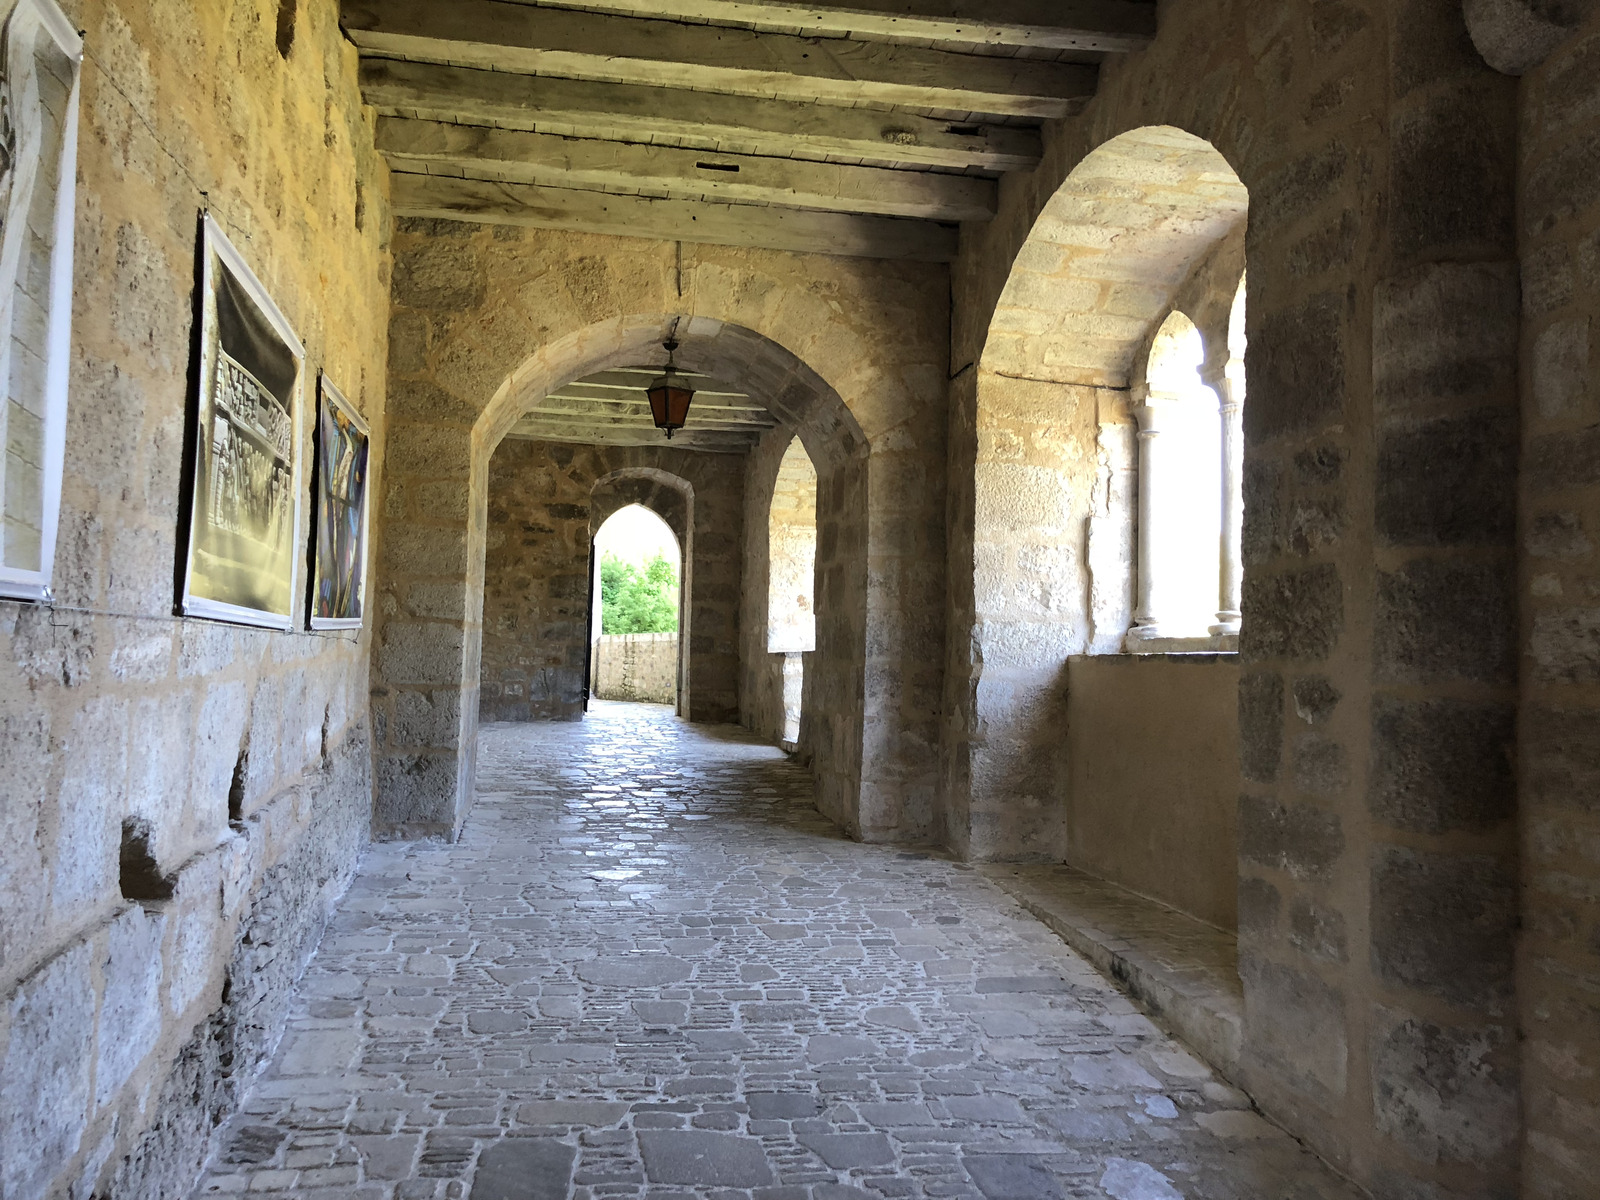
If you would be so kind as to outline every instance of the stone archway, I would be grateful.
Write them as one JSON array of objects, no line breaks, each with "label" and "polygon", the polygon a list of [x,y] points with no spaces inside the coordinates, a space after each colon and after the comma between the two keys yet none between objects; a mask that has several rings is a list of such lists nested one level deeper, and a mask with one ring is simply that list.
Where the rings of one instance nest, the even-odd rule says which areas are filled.
[{"label": "stone archway", "polygon": [[[638,505],[659,516],[677,539],[680,558],[678,565],[680,594],[678,633],[678,659],[675,710],[680,717],[693,717],[694,661],[691,657],[696,583],[718,587],[726,586],[724,579],[707,580],[707,571],[696,572],[695,541],[695,488],[690,480],[662,469],[650,467],[627,467],[614,470],[598,479],[591,489],[589,526],[591,546],[610,517],[629,505]],[[592,644],[598,628],[589,637]],[[737,586],[737,568],[733,580]]]},{"label": "stone archway", "polygon": [[1065,666],[1070,656],[1119,644],[1127,628],[1128,550],[1096,538],[1092,523],[1115,490],[1129,486],[1124,461],[1132,444],[1128,396],[1154,332],[1202,261],[1232,236],[1242,254],[1241,228],[1249,194],[1225,158],[1208,141],[1164,125],[1125,132],[1088,154],[1043,207],[999,297],[976,370],[972,511],[970,640],[952,683],[957,710],[947,714],[947,761],[959,765],[959,777],[946,776],[950,841],[974,859],[1064,859],[1062,728],[1065,723]]},{"label": "stone archway", "polygon": [[[818,623],[814,676],[820,716],[810,730],[819,809],[853,833],[862,833],[863,731],[866,721],[870,446],[857,420],[828,382],[782,346],[748,329],[705,318],[662,313],[618,318],[582,329],[536,352],[511,372],[471,425],[405,430],[415,450],[391,459],[391,496],[451,495],[449,508],[421,505],[387,513],[384,534],[386,604],[376,666],[375,701],[387,713],[378,773],[376,826],[388,836],[454,836],[469,809],[475,763],[490,459],[524,409],[568,381],[616,366],[648,361],[676,319],[681,366],[727,381],[760,400],[804,442],[822,481],[819,509],[821,606],[832,616]],[[726,640],[710,639],[704,620],[698,620],[690,655],[707,662],[718,654],[738,657],[736,623]]]}]

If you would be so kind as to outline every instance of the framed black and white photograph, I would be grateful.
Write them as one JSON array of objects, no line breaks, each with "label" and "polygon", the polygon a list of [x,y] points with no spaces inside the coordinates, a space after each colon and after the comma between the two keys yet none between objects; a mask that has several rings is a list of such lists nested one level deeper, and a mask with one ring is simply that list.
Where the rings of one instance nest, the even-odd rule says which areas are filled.
[{"label": "framed black and white photograph", "polygon": [[370,430],[367,423],[325,375],[320,373],[313,488],[315,504],[309,625],[314,629],[360,628],[364,622],[369,501]]},{"label": "framed black and white photograph", "polygon": [[297,549],[302,485],[301,440],[304,349],[280,310],[210,214],[203,217],[197,415],[192,453],[193,492],[181,604],[183,614],[287,630],[293,627],[300,554]]},{"label": "framed black and white photograph", "polygon": [[14,0],[0,22],[0,598],[50,601],[64,471],[71,328],[75,180],[82,43],[78,33],[53,0]]}]

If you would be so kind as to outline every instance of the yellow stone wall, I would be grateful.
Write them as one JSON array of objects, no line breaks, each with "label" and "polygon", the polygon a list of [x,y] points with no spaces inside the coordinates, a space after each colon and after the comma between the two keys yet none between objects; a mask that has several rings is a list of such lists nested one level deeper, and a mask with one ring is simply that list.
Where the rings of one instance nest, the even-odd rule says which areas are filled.
[{"label": "yellow stone wall", "polygon": [[[348,880],[370,816],[367,631],[323,634],[254,631],[173,616],[182,514],[199,212],[210,209],[283,310],[307,348],[306,416],[313,410],[316,370],[325,368],[383,439],[389,271],[387,185],[355,87],[355,55],[339,34],[333,0],[301,0],[281,54],[278,0],[127,3],[67,0],[65,9],[84,37],[67,458],[54,609],[0,604],[0,995],[0,1192],[30,1196],[55,1187],[117,1184],[120,1194],[177,1195],[190,1184],[210,1128],[206,1106],[224,1103],[266,1049],[330,904]],[[145,821],[157,870],[173,876],[174,899],[146,906],[126,901],[118,876],[124,820]],[[303,505],[300,546],[311,517]]]}]

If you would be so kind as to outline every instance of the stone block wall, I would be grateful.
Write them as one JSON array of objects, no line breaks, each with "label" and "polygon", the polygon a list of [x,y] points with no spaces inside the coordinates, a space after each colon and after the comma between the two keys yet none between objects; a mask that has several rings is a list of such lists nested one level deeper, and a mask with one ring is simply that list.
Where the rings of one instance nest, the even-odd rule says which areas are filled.
[{"label": "stone block wall", "polygon": [[602,699],[645,702],[670,705],[676,702],[679,637],[676,633],[604,635],[594,643],[593,694]]},{"label": "stone block wall", "polygon": [[612,447],[506,439],[492,459],[489,484],[490,504],[484,579],[484,627],[480,713],[483,721],[581,719],[588,652],[589,578],[592,538],[608,515],[628,503],[643,503],[657,512],[677,534],[688,558],[682,572],[680,629],[687,631],[685,716],[697,721],[735,721],[738,716],[739,595],[743,472],[743,457],[655,447]]},{"label": "stone block wall", "polygon": [[1600,585],[1600,239],[1600,16],[1599,12],[1521,82],[1520,242],[1523,319],[1521,350],[1523,469],[1519,498],[1522,569],[1518,583],[1522,707],[1519,722],[1518,802],[1520,807],[1522,931],[1517,980],[1523,1042],[1521,1059],[1525,1121],[1523,1196],[1533,1200],[1577,1200],[1600,1180],[1600,782],[1600,611],[1594,604]]},{"label": "stone block wall", "polygon": [[964,471],[974,478],[974,521],[981,521],[982,537],[972,542],[970,631],[959,638],[952,632],[951,688],[964,690],[946,701],[952,718],[968,709],[966,720],[947,725],[947,754],[960,754],[971,780],[963,787],[947,787],[943,818],[952,845],[976,860],[1059,861],[1065,857],[1067,771],[1066,742],[1059,736],[1067,721],[1067,660],[1090,649],[1094,631],[1087,603],[1091,582],[1087,551],[1088,522],[1100,481],[1098,388],[985,372],[976,374],[970,421],[982,407],[985,428],[973,434],[973,450],[995,457],[980,473],[969,462]]},{"label": "stone block wall", "polygon": [[[1244,631],[1240,666],[1240,958],[1246,1001],[1244,1079],[1263,1108],[1379,1194],[1474,1198],[1511,1194],[1518,1176],[1517,1059],[1508,972],[1516,917],[1510,714],[1515,695],[1512,539],[1517,304],[1511,199],[1514,94],[1475,54],[1453,0],[1237,2],[1162,6],[1160,33],[1151,49],[1102,67],[1099,93],[1080,116],[1047,129],[1043,166],[1002,181],[998,219],[966,230],[954,277],[949,618],[943,804],[958,849],[1031,848],[1058,826],[1035,799],[1062,776],[1058,746],[1044,742],[1064,693],[1042,666],[1015,659],[985,608],[1007,577],[990,566],[983,461],[1025,467],[1030,436],[1053,436],[1072,416],[1010,424],[1007,406],[991,407],[982,362],[994,327],[1008,332],[1002,357],[1028,349],[1027,330],[996,308],[1012,278],[1054,267],[1027,237],[1075,165],[1129,130],[1160,127],[1209,140],[1249,190]],[[1033,331],[1046,376],[1125,329],[1133,308],[1063,330]],[[1089,243],[1054,228],[1044,242]]]},{"label": "stone block wall", "polygon": [[316,370],[324,367],[373,425],[381,471],[388,283],[386,183],[356,91],[356,56],[340,35],[333,0],[301,0],[280,49],[278,3],[266,0],[219,5],[66,0],[69,19],[86,32],[79,155],[70,405],[56,607],[0,606],[0,1028],[0,1195],[183,1196],[196,1176],[210,1131],[278,1037],[288,995],[368,833],[371,797],[366,632],[266,632],[174,617],[199,211],[210,207],[307,345],[306,414],[313,412]]}]

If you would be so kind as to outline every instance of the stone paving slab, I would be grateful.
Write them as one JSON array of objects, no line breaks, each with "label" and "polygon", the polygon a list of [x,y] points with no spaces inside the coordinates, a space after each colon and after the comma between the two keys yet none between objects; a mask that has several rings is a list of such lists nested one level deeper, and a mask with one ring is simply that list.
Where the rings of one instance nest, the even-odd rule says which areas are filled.
[{"label": "stone paving slab", "polygon": [[584,723],[492,726],[481,733],[479,799],[460,842],[374,845],[297,993],[290,1026],[274,1061],[218,1137],[199,1196],[241,1193],[349,1200],[603,1200],[815,1200],[1108,1198],[1127,1200],[1353,1200],[1358,1195],[1153,1024],[1085,961],[979,872],[932,854],[850,843],[812,808],[807,774],[737,728],[690,726],[655,706],[600,704]]},{"label": "stone paving slab", "polygon": [[1238,975],[1236,938],[1224,931],[1069,866],[992,864],[981,867],[982,873],[1102,971],[1120,981],[1143,1009],[1180,1037],[1227,1078],[1236,1075],[1242,1037],[1243,993]]}]

